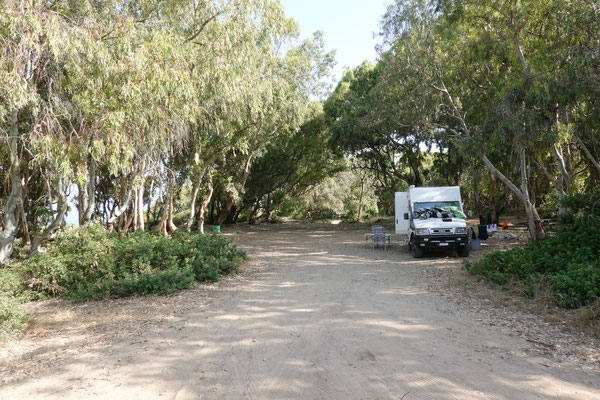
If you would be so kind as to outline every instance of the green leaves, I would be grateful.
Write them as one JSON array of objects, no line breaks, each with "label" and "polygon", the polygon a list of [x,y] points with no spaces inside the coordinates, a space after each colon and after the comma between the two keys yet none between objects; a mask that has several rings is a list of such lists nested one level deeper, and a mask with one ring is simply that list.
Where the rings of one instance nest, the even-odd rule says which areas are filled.
[{"label": "green leaves", "polygon": [[586,223],[589,218],[600,215],[600,193],[594,193],[587,195],[574,195],[566,198],[564,204],[570,207],[572,212],[562,218],[558,232],[546,240],[529,242],[525,248],[491,253],[479,261],[465,265],[470,272],[486,277],[492,282],[501,286],[510,284],[516,281],[524,285],[528,295],[535,296],[534,284],[544,277],[549,279],[557,304],[567,308],[584,306],[594,301],[600,294],[600,225],[597,220],[591,224]]},{"label": "green leaves", "polygon": [[121,297],[135,294],[146,295],[159,295],[190,287],[194,281],[215,281],[222,275],[235,273],[246,255],[224,236],[193,234],[178,232],[172,239],[156,233],[139,233],[120,239],[116,234],[107,232],[102,226],[94,225],[58,234],[57,240],[47,251],[12,265],[13,273],[18,275],[21,287],[19,292],[28,292],[27,285],[39,296],[62,296],[75,301],[83,301],[108,297]]}]

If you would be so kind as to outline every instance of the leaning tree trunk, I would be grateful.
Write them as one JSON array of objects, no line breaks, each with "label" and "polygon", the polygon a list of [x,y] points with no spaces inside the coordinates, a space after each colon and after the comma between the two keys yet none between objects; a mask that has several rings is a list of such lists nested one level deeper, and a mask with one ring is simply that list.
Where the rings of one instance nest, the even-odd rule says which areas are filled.
[{"label": "leaning tree trunk", "polygon": [[485,155],[482,155],[482,160],[486,165],[524,204],[528,218],[528,224],[530,233],[533,239],[544,238],[545,234],[536,207],[530,201],[528,189],[525,148],[520,149],[520,157],[521,181],[521,190],[497,169]]},{"label": "leaning tree trunk", "polygon": [[574,137],[588,159],[597,170],[599,175],[600,175],[600,159],[596,158],[590,151],[583,141],[579,136],[575,134]]},{"label": "leaning tree trunk", "polygon": [[23,190],[20,173],[20,163],[18,149],[18,114],[16,110],[11,114],[10,127],[10,137],[7,138],[9,154],[10,168],[9,172],[10,178],[11,190],[5,202],[4,213],[3,229],[0,233],[0,264],[5,263],[12,253],[13,249],[13,244],[18,228],[16,214],[17,205],[22,201],[22,194]]}]

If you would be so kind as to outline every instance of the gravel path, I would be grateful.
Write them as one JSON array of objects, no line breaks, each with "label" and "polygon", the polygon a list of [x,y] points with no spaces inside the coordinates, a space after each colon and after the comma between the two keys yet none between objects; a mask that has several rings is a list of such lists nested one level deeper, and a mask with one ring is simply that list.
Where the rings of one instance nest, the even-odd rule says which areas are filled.
[{"label": "gravel path", "polygon": [[167,297],[139,298],[75,305],[56,300],[32,306],[39,322],[23,339],[3,345],[0,359],[1,399],[71,398],[76,399],[317,399],[600,399],[600,370],[568,359],[561,360],[541,352],[539,343],[510,329],[501,329],[486,308],[468,310],[432,289],[429,278],[439,276],[432,271],[459,265],[460,260],[451,254],[440,254],[416,261],[397,244],[387,251],[371,249],[363,244],[362,231],[320,229],[313,227],[263,227],[244,228],[238,239],[253,259],[241,276]]}]

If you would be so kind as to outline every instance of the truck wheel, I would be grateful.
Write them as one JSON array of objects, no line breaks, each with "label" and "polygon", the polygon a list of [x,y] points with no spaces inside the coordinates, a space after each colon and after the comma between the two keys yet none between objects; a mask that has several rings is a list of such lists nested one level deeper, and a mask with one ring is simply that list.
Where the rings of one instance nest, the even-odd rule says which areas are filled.
[{"label": "truck wheel", "polygon": [[424,255],[424,249],[423,249],[418,246],[413,242],[411,242],[411,251],[414,258],[422,258]]},{"label": "truck wheel", "polygon": [[469,253],[469,247],[470,246],[466,245],[463,247],[459,247],[456,249],[459,257],[468,257]]}]

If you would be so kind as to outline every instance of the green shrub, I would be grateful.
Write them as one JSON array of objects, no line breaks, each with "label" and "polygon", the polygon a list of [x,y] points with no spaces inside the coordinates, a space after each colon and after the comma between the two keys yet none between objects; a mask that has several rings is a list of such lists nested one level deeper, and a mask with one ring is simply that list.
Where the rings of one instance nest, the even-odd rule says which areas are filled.
[{"label": "green shrub", "polygon": [[100,224],[83,228],[76,228],[59,233],[56,240],[48,246],[47,251],[14,263],[11,268],[20,278],[20,291],[29,290],[29,297],[38,299],[53,296],[59,296],[75,301],[135,295],[160,295],[191,287],[194,281],[217,281],[222,275],[236,273],[246,254],[239,250],[232,241],[222,235],[179,232],[169,238],[154,232],[140,232],[124,237],[108,232]]},{"label": "green shrub", "polygon": [[516,280],[522,283],[528,295],[533,296],[536,283],[546,278],[551,284],[556,302],[562,307],[571,308],[587,305],[600,297],[600,222],[600,192],[591,194],[570,196],[562,203],[570,209],[570,213],[560,218],[558,232],[545,240],[529,242],[525,248],[490,253],[478,262],[464,264],[471,273],[483,276],[493,283],[502,286]]},{"label": "green shrub", "polygon": [[26,313],[18,304],[26,299],[23,295],[23,289],[18,274],[7,268],[0,268],[0,340],[17,335],[26,327]]},{"label": "green shrub", "polygon": [[19,301],[15,298],[8,297],[0,294],[0,340],[17,335],[26,327],[26,313],[19,304]]}]

